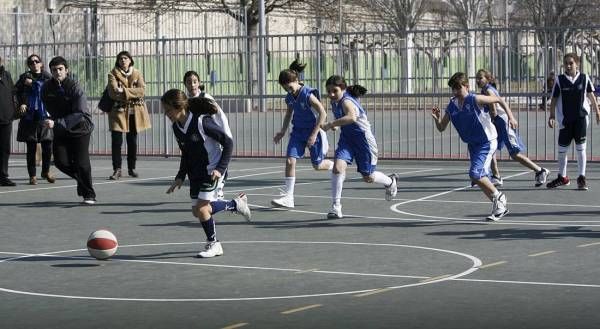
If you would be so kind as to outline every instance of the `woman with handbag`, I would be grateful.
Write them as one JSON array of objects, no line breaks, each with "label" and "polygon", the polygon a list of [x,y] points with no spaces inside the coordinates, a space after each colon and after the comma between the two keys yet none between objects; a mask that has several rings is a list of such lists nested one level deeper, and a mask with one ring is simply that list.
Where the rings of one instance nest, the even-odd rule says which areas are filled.
[{"label": "woman with handbag", "polygon": [[18,126],[17,141],[26,143],[27,147],[27,168],[29,176],[29,185],[37,185],[36,168],[36,152],[38,143],[41,144],[42,156],[42,166],[41,177],[45,179],[50,183],[55,183],[55,176],[50,172],[50,163],[52,151],[53,130],[44,125],[44,120],[48,118],[48,113],[41,99],[41,88],[44,83],[53,77],[47,71],[43,70],[43,64],[40,58],[37,54],[32,54],[27,57],[26,62],[29,70],[21,75],[15,86],[17,90],[17,97],[19,106],[17,111],[20,121]]},{"label": "woman with handbag", "polygon": [[112,180],[118,180],[122,175],[121,169],[122,165],[121,153],[121,149],[123,141],[123,133],[126,133],[127,149],[127,157],[128,173],[130,177],[137,177],[139,176],[135,169],[137,156],[137,133],[152,127],[144,99],[145,89],[145,83],[141,72],[133,67],[134,61],[131,55],[128,51],[121,51],[116,57],[116,61],[115,66],[108,75],[108,80],[107,91],[109,96],[114,102],[112,109],[109,113],[109,129],[111,130],[112,148],[111,152],[112,156],[113,174],[108,178]]}]

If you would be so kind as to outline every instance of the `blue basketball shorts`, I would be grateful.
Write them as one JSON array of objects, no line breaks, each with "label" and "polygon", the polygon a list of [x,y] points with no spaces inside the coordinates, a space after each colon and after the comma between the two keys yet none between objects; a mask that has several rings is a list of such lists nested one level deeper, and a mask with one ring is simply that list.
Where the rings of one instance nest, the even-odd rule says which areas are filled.
[{"label": "blue basketball shorts", "polygon": [[[286,156],[298,159],[303,158],[307,147],[307,141],[313,129],[311,128],[293,128],[289,139]],[[329,146],[326,134],[323,130],[320,130],[317,136],[315,144],[308,148],[312,165],[318,165],[325,159]]]},{"label": "blue basketball shorts", "polygon": [[494,124],[496,128],[498,136],[498,151],[505,147],[510,155],[514,155],[522,152],[525,148],[516,130],[510,127],[508,121],[498,115],[494,120]]},{"label": "blue basketball shorts", "polygon": [[360,140],[350,140],[342,135],[340,136],[335,154],[335,159],[345,160],[349,165],[356,159],[357,171],[364,176],[369,176],[376,170],[377,158],[377,149],[368,143],[366,139]]},{"label": "blue basketball shorts", "polygon": [[470,159],[470,164],[469,175],[471,179],[478,180],[485,176],[489,176],[490,170],[490,165],[494,154],[497,148],[497,141],[495,138],[494,140],[480,144],[468,144],[468,148]]}]

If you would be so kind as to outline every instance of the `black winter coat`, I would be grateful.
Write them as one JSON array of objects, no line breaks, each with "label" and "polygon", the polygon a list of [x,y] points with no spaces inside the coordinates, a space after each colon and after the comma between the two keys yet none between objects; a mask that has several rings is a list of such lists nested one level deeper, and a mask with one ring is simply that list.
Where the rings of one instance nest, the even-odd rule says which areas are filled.
[{"label": "black winter coat", "polygon": [[55,136],[77,137],[90,134],[94,128],[87,102],[86,96],[76,81],[68,77],[61,83],[54,79],[49,80],[42,86],[42,99],[51,118],[54,122],[54,132]]},{"label": "black winter coat", "polygon": [[4,66],[0,66],[0,124],[4,125],[9,124],[13,121],[15,114],[16,104],[16,100],[15,96],[16,92],[12,78],[9,72],[4,69]]}]

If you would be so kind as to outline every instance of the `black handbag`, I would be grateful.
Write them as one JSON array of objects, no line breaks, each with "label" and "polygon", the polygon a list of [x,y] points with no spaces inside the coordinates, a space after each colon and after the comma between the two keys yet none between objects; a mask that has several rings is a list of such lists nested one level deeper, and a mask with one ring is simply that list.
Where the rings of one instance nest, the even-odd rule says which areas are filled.
[{"label": "black handbag", "polygon": [[110,112],[112,109],[115,102],[111,97],[110,99],[108,92],[108,88],[105,88],[100,99],[97,107],[102,111],[105,112]]}]

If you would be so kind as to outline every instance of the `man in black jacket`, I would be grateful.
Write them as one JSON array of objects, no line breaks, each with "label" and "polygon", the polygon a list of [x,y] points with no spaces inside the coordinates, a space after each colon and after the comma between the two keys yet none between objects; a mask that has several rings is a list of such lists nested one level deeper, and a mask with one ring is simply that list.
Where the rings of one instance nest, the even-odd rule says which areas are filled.
[{"label": "man in black jacket", "polygon": [[4,68],[2,59],[0,56],[0,186],[15,186],[16,184],[8,178],[8,163],[10,154],[12,126],[12,122],[14,117],[16,105],[15,90],[13,81],[10,74]]},{"label": "man in black jacket", "polygon": [[96,203],[96,195],[92,185],[91,165],[89,155],[89,145],[91,134],[94,128],[88,107],[86,97],[79,85],[68,74],[68,64],[63,57],[58,56],[52,59],[49,64],[50,69],[53,79],[49,80],[43,85],[41,93],[43,101],[50,116],[45,122],[48,127],[54,129],[53,154],[56,168],[77,181],[77,194],[83,197],[83,203],[91,205]]}]

